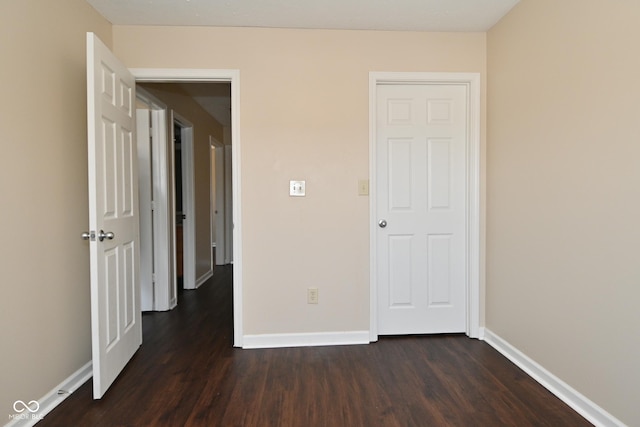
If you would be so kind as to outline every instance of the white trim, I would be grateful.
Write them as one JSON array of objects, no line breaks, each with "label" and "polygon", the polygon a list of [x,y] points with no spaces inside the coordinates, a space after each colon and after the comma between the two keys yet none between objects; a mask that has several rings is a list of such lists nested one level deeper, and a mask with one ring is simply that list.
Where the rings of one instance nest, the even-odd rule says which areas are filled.
[{"label": "white trim", "polygon": [[153,247],[153,205],[151,148],[152,140],[152,128],[151,111],[153,107],[150,101],[145,98],[141,88],[136,89],[137,104],[144,103],[144,106],[136,105],[136,141],[138,165],[139,193],[139,235],[140,261],[139,268],[140,302],[142,312],[154,310]]},{"label": "white trim", "polygon": [[213,276],[213,268],[212,268],[209,270],[201,276],[195,281],[195,288],[198,288],[205,282],[210,278]]},{"label": "white trim", "polygon": [[485,340],[486,328],[484,327],[480,327],[479,329],[479,333],[477,338],[480,340]]},{"label": "white trim", "polygon": [[216,219],[217,221],[216,209],[214,209],[214,197],[216,194],[216,188],[214,188],[214,175],[216,167],[214,163],[215,150],[217,146],[222,145],[218,140],[211,135],[209,135],[209,147],[210,145],[209,154],[209,198],[210,220],[210,251],[209,255],[211,264],[211,271],[215,266],[215,261],[213,257],[214,249],[216,246],[216,242],[214,238],[214,232],[216,229]]},{"label": "white trim", "polygon": [[293,347],[324,346],[369,344],[369,331],[345,331],[343,332],[298,333],[282,334],[272,334],[250,335],[244,336],[243,347],[245,349],[272,348]]},{"label": "white trim", "polygon": [[480,73],[433,73],[411,72],[369,72],[369,143],[370,197],[369,203],[370,219],[370,342],[378,341],[377,285],[376,230],[375,218],[376,210],[376,152],[375,148],[377,132],[376,123],[377,86],[381,84],[434,84],[438,83],[449,84],[457,83],[466,85],[468,89],[468,105],[469,129],[467,145],[468,172],[467,193],[468,212],[467,223],[467,281],[466,285],[467,303],[467,311],[466,334],[472,338],[478,338],[480,333],[480,190]]},{"label": "white trim", "polygon": [[225,191],[225,182],[227,178],[227,174],[225,171],[225,151],[224,146],[215,148],[216,157],[215,161],[216,175],[216,216],[215,220],[216,224],[216,246],[215,265],[224,265],[226,249],[229,241],[225,227],[226,204]]},{"label": "white trim", "polygon": [[[233,171],[233,144],[223,146],[224,156],[224,177],[223,181],[224,191],[224,232],[226,237],[224,251],[224,264],[232,264],[234,256],[233,249],[234,220],[233,209],[233,179],[232,175]],[[231,235],[231,239],[227,237]]]},{"label": "white trim", "polygon": [[215,203],[212,200],[212,205],[215,204],[215,209],[213,210],[212,235],[215,227],[215,241],[212,236],[212,247],[215,248],[215,258],[212,257],[213,261],[213,265],[224,265],[224,254],[226,250],[225,229],[225,179],[224,156],[224,144],[210,135],[210,143],[212,150],[215,154],[215,163],[210,161],[210,169],[215,175],[210,177],[211,183],[215,177],[215,188],[210,189],[213,196],[215,194]]},{"label": "white trim", "polygon": [[223,143],[218,140],[218,139],[211,135],[209,135],[209,142],[212,147],[223,147],[224,145]]},{"label": "white trim", "polygon": [[173,68],[129,68],[129,70],[137,81],[148,82],[162,82],[166,83],[183,82],[232,82],[239,78],[239,70],[233,69],[195,69]]},{"label": "white trim", "polygon": [[241,220],[242,216],[241,207],[241,161],[242,157],[241,153],[240,134],[240,82],[239,71],[236,71],[235,77],[231,81],[232,119],[232,144],[234,148],[234,154],[232,158],[232,192],[233,222],[234,226],[232,240],[234,256],[233,270],[234,326],[234,345],[237,347],[243,347],[243,311],[242,298],[243,292],[242,281],[243,277],[242,258],[242,233]]},{"label": "white trim", "polygon": [[[171,143],[172,151],[175,154],[175,142],[176,138],[174,129],[176,124],[180,127],[181,155],[182,213],[185,218],[183,222],[183,289],[196,289],[196,245],[195,224],[196,220],[195,213],[195,180],[194,157],[194,135],[193,124],[182,116],[175,110],[171,110],[171,132],[173,136]],[[178,224],[175,217],[176,210],[175,205],[176,198],[174,193],[174,208],[171,216],[174,224]],[[174,232],[174,239],[176,235]]]},{"label": "white trim", "polygon": [[[172,157],[168,155],[168,137],[167,133],[168,109],[164,103],[141,87],[136,87],[136,97],[146,104],[151,114],[151,134],[153,145],[151,152],[150,167],[152,174],[149,178],[151,182],[144,182],[151,190],[151,195],[144,194],[146,190],[140,181],[141,203],[143,196],[152,201],[153,208],[151,213],[152,219],[146,218],[153,227],[151,233],[153,242],[146,247],[141,240],[141,262],[143,249],[152,252],[152,270],[153,278],[148,278],[153,282],[150,290],[152,294],[151,309],[147,305],[146,309],[156,311],[169,311],[177,305],[177,295],[176,282],[174,278],[175,265],[174,260],[174,242],[171,236],[173,207],[171,203],[170,192],[173,187],[173,180],[171,176],[172,168],[169,164]],[[144,218],[141,204],[140,211],[141,215],[141,229]]]},{"label": "white trim", "polygon": [[6,427],[24,427],[36,425],[40,418],[45,417],[54,409],[81,386],[92,377],[92,362],[90,361],[59,384],[38,400],[39,405],[39,409],[37,413],[33,414],[37,418],[33,419],[24,419],[14,418],[4,426]]},{"label": "white trim", "polygon": [[233,291],[234,335],[234,346],[243,347],[243,303],[242,299],[243,291],[242,249],[241,206],[241,158],[240,115],[240,72],[236,69],[173,69],[132,68],[130,71],[138,82],[171,82],[188,81],[211,82],[231,82],[232,140],[234,147],[234,155],[232,160],[233,190],[233,220],[234,224],[233,241],[234,260]]},{"label": "white trim", "polygon": [[488,329],[484,329],[484,340],[513,363],[561,400],[590,422],[596,426],[609,427],[622,427],[626,425],[603,409],[530,358],[506,341]]},{"label": "white trim", "polygon": [[165,311],[173,309],[177,304],[177,287],[175,277],[175,242],[173,237],[174,229],[174,208],[172,200],[173,185],[173,153],[169,153],[168,116],[168,109],[166,105],[160,104],[163,108],[153,111],[153,129],[154,149],[152,153],[153,175],[153,193],[154,207],[153,216],[154,256],[155,290],[154,301],[154,311]]}]

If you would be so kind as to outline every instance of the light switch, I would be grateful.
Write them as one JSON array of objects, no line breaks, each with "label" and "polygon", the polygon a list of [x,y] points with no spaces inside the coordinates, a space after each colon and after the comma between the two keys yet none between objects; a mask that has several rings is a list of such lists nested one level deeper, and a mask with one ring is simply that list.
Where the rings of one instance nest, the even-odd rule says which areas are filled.
[{"label": "light switch", "polygon": [[363,196],[369,195],[369,181],[370,180],[367,179],[363,180],[359,180],[358,183],[358,195]]},{"label": "light switch", "polygon": [[292,181],[294,180],[290,181],[290,196],[299,197],[304,197],[305,195],[305,181]]}]

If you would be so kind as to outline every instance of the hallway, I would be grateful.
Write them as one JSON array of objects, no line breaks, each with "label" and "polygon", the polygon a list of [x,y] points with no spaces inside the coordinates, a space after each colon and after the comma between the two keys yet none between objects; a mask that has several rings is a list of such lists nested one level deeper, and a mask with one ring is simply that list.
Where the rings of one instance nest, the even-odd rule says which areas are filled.
[{"label": "hallway", "polygon": [[347,426],[587,426],[591,425],[485,343],[458,335],[422,337],[388,337],[370,345],[249,350],[232,348],[232,266],[217,266],[212,278],[195,291],[181,292],[178,308],[168,312],[143,314],[143,345],[101,401],[93,401],[90,380],[40,422],[38,426]]}]

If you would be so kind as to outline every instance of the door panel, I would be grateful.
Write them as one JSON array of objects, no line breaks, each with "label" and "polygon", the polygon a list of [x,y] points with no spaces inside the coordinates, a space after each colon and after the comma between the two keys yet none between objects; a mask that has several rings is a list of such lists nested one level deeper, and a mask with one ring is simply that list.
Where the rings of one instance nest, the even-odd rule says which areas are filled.
[{"label": "door panel", "polygon": [[386,219],[387,227],[377,229],[378,334],[402,334],[464,332],[466,324],[466,246],[467,242],[466,217],[467,208],[466,199],[467,88],[463,85],[449,84],[438,85],[432,84],[408,85],[378,85],[377,90],[377,127],[376,158],[377,184],[376,221]]},{"label": "door panel", "polygon": [[[94,398],[100,399],[142,343],[139,277],[139,233],[137,151],[134,141],[135,129],[135,80],[129,72],[94,34],[87,33],[88,120],[89,221],[92,235],[90,245],[92,336],[92,351]],[[107,236],[101,238],[101,232]]]}]

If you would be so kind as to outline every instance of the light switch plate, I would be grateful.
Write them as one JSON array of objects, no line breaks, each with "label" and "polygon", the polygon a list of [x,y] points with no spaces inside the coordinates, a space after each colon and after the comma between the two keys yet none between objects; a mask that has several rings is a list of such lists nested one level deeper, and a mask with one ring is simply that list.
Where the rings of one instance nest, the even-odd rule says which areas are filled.
[{"label": "light switch plate", "polygon": [[358,181],[358,194],[361,196],[365,196],[369,195],[369,180],[367,179],[363,179]]},{"label": "light switch plate", "polygon": [[292,181],[294,180],[290,181],[290,196],[299,197],[304,197],[306,193],[305,186],[305,182],[304,180],[300,181]]},{"label": "light switch plate", "polygon": [[318,304],[318,296],[319,298],[318,292],[318,288],[308,288],[307,299],[307,303],[310,304]]}]

